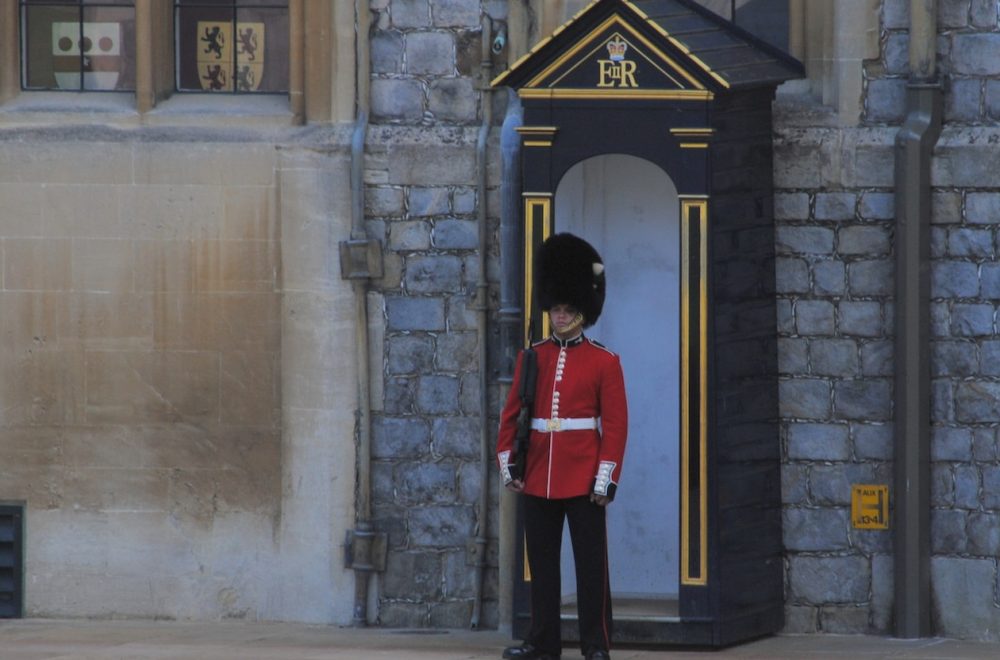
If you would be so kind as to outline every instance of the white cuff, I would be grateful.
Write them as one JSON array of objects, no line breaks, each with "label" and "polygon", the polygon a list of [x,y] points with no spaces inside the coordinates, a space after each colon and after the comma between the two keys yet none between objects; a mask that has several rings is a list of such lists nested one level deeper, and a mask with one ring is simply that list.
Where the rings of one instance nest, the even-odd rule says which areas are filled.
[{"label": "white cuff", "polygon": [[611,476],[618,463],[607,461],[601,461],[595,478],[594,493],[604,496],[608,496],[608,490],[611,483],[612,485]]},{"label": "white cuff", "polygon": [[505,486],[513,480],[510,470],[510,466],[509,462],[511,453],[508,449],[499,453],[498,456],[500,467],[500,474]]}]

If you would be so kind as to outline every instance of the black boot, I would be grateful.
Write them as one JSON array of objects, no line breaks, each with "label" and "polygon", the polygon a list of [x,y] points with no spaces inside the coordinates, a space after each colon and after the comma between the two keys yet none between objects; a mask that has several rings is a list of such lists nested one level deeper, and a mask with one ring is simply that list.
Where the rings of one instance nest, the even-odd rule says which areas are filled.
[{"label": "black boot", "polygon": [[560,654],[553,654],[539,650],[527,643],[520,646],[509,647],[504,650],[502,656],[506,660],[559,660]]}]

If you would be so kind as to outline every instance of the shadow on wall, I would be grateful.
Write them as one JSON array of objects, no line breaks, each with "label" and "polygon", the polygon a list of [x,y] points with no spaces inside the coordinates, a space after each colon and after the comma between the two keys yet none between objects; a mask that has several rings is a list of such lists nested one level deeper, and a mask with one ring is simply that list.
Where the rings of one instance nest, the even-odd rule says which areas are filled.
[{"label": "shadow on wall", "polygon": [[[734,22],[738,26],[766,42],[787,52],[788,46],[789,18],[788,20],[789,0],[694,0],[699,4],[726,19]],[[566,0],[563,21],[568,20],[590,4],[591,0]]]},{"label": "shadow on wall", "polygon": [[735,24],[770,44],[779,48],[787,53],[789,46],[789,27],[788,0],[746,0],[736,2],[735,15]]},{"label": "shadow on wall", "polygon": [[732,21],[738,26],[770,44],[788,52],[789,17],[789,0],[695,0],[700,4],[721,16]]}]

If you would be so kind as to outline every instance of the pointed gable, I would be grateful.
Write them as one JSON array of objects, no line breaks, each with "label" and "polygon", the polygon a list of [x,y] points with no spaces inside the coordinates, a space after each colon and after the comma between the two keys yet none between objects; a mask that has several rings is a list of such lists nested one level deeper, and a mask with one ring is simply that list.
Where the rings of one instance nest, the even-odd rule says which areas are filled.
[{"label": "pointed gable", "polygon": [[775,85],[787,79],[802,76],[802,67],[797,61],[689,0],[595,0],[493,81],[493,86],[504,85],[516,88],[523,97],[554,96],[565,98],[711,98],[713,94],[728,89]]}]

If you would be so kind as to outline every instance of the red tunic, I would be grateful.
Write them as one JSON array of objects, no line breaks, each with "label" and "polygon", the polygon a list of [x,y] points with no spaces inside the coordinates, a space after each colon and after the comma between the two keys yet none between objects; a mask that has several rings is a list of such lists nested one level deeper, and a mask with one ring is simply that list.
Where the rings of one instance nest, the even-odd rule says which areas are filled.
[{"label": "red tunic", "polygon": [[[552,338],[533,345],[537,354],[538,373],[533,417],[570,419],[597,418],[601,421],[598,429],[565,430],[546,432],[535,430],[531,433],[524,479],[526,494],[552,499],[581,496],[596,491],[613,497],[620,476],[627,435],[627,407],[623,375],[618,355],[585,337],[565,342]],[[501,471],[511,458],[516,432],[516,421],[521,403],[516,388],[520,381],[521,357],[519,353],[515,369],[514,383],[501,415],[497,454]],[[599,470],[609,488],[602,488]],[[558,362],[564,353],[561,374]]]}]

